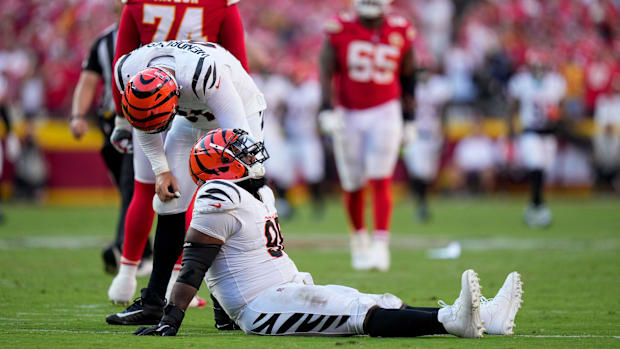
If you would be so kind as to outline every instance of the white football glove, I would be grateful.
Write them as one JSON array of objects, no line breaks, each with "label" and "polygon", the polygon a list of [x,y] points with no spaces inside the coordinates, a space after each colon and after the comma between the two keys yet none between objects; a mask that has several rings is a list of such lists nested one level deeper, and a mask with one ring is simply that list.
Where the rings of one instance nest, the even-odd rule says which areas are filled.
[{"label": "white football glove", "polygon": [[417,139],[418,134],[417,133],[417,128],[415,124],[415,121],[405,121],[403,127],[402,141],[405,145],[409,144]]},{"label": "white football glove", "polygon": [[343,114],[341,110],[333,109],[327,109],[322,111],[318,115],[318,119],[319,125],[321,132],[328,135],[332,135],[343,130],[345,126],[343,118]]},{"label": "white football glove", "polygon": [[129,154],[133,153],[132,128],[128,121],[123,117],[117,115],[115,118],[115,126],[110,136],[111,145],[112,144],[116,150],[123,154]]}]

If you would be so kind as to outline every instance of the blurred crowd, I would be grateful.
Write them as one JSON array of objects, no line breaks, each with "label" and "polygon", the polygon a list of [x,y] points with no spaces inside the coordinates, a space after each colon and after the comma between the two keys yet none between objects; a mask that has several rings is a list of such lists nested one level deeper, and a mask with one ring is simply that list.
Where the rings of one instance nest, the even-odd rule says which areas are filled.
[{"label": "blurred crowd", "polygon": [[[561,107],[561,115],[572,123],[593,117],[596,127],[595,138],[585,146],[577,141],[577,152],[582,152],[581,167],[589,167],[592,159],[605,159],[613,173],[619,166],[620,147],[617,140],[620,124],[620,0],[394,0],[393,12],[409,18],[416,28],[415,51],[418,68],[444,80],[451,91],[445,101],[445,118],[450,121],[466,118],[474,126],[478,117],[505,118],[508,110],[507,86],[512,76],[533,59],[561,75],[566,82],[566,91]],[[82,61],[97,34],[116,21],[111,2],[107,0],[3,0],[0,5],[0,103],[11,107],[13,119],[48,116],[66,118],[69,112],[71,96],[79,75]],[[252,71],[265,75],[277,75],[284,80],[317,79],[318,54],[323,38],[322,30],[327,18],[350,7],[350,1],[242,0],[239,4],[247,34],[248,53]],[[472,127],[471,136],[477,135],[478,126]],[[464,157],[457,149],[455,159]],[[588,169],[584,169],[586,177],[591,176]]]}]

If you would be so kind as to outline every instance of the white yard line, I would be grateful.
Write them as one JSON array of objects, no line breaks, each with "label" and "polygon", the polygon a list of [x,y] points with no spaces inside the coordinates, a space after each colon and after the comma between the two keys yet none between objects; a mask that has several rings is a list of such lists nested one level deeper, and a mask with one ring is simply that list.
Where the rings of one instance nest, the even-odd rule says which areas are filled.
[{"label": "white yard line", "polygon": [[[44,333],[60,333],[83,334],[113,334],[126,335],[130,332],[107,331],[105,330],[96,331],[90,330],[76,330],[54,329],[7,329],[3,331],[10,332]],[[513,337],[534,338],[607,338],[620,339],[620,336],[589,335],[524,335],[520,335],[518,334]],[[242,332],[219,332],[213,333],[189,331],[183,331],[184,335],[216,336],[222,336],[239,334]]]},{"label": "white yard line", "polygon": [[[545,250],[578,251],[582,250],[607,251],[620,249],[620,239],[616,238],[595,239],[545,238],[488,237],[490,238],[463,238],[458,240],[461,244],[463,250],[474,251],[503,250]],[[40,237],[0,238],[0,250],[9,250],[15,248],[71,249],[102,247],[109,243],[109,239],[101,236],[58,236]],[[322,250],[335,250],[348,249],[348,235],[344,233],[316,234],[298,234],[289,234],[285,239],[285,246],[292,248],[310,248]],[[442,247],[448,244],[450,240],[442,237],[438,238],[430,237],[393,235],[391,243],[393,249],[420,250]]]}]

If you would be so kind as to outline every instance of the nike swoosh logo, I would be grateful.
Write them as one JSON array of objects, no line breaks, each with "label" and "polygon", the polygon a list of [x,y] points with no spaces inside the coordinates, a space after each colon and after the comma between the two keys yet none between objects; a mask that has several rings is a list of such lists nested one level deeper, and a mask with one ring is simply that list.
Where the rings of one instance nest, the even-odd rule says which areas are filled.
[{"label": "nike swoosh logo", "polygon": [[219,88],[221,81],[221,75],[218,80],[218,82],[216,86],[215,85],[216,89],[220,89]]},{"label": "nike swoosh logo", "polygon": [[218,204],[220,203],[216,204],[209,204],[209,205],[214,207],[217,208],[221,208],[222,206],[222,204]]},{"label": "nike swoosh logo", "polygon": [[126,317],[132,315],[142,312],[144,310],[137,310],[135,311],[123,313],[117,313],[117,316],[123,318],[121,317]]}]

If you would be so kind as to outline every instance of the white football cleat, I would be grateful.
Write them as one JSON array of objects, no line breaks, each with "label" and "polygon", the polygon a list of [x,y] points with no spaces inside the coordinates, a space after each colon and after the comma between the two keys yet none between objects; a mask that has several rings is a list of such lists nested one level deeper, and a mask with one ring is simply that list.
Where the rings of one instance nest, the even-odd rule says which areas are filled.
[{"label": "white football cleat", "polygon": [[519,273],[515,271],[508,275],[503,285],[495,296],[489,300],[481,296],[481,316],[485,326],[486,333],[497,335],[512,335],[515,325],[514,320],[518,311],[521,306],[523,293],[522,286],[522,282]]},{"label": "white football cleat", "polygon": [[390,264],[389,237],[374,237],[371,249],[371,256],[374,260],[373,263],[373,267],[378,270],[384,272],[388,271]]},{"label": "white football cleat", "polygon": [[443,325],[447,332],[454,335],[465,338],[481,338],[484,330],[480,314],[480,303],[481,289],[478,276],[473,270],[469,269],[462,274],[460,295],[451,306],[446,305],[444,301],[438,301],[442,307],[438,313],[438,319]]},{"label": "white football cleat", "polygon": [[525,223],[532,228],[544,228],[549,226],[552,222],[552,213],[546,205],[543,204],[538,206],[528,206],[525,211],[524,216]]},{"label": "white football cleat", "polygon": [[370,249],[370,241],[369,237],[367,233],[351,234],[350,242],[351,254],[351,261],[353,269],[358,270],[370,270],[373,266],[373,262],[371,258]]},{"label": "white football cleat", "polygon": [[124,274],[126,273],[120,273],[115,276],[108,290],[108,298],[114,303],[128,304],[133,298],[137,287],[137,282],[135,276]]}]

